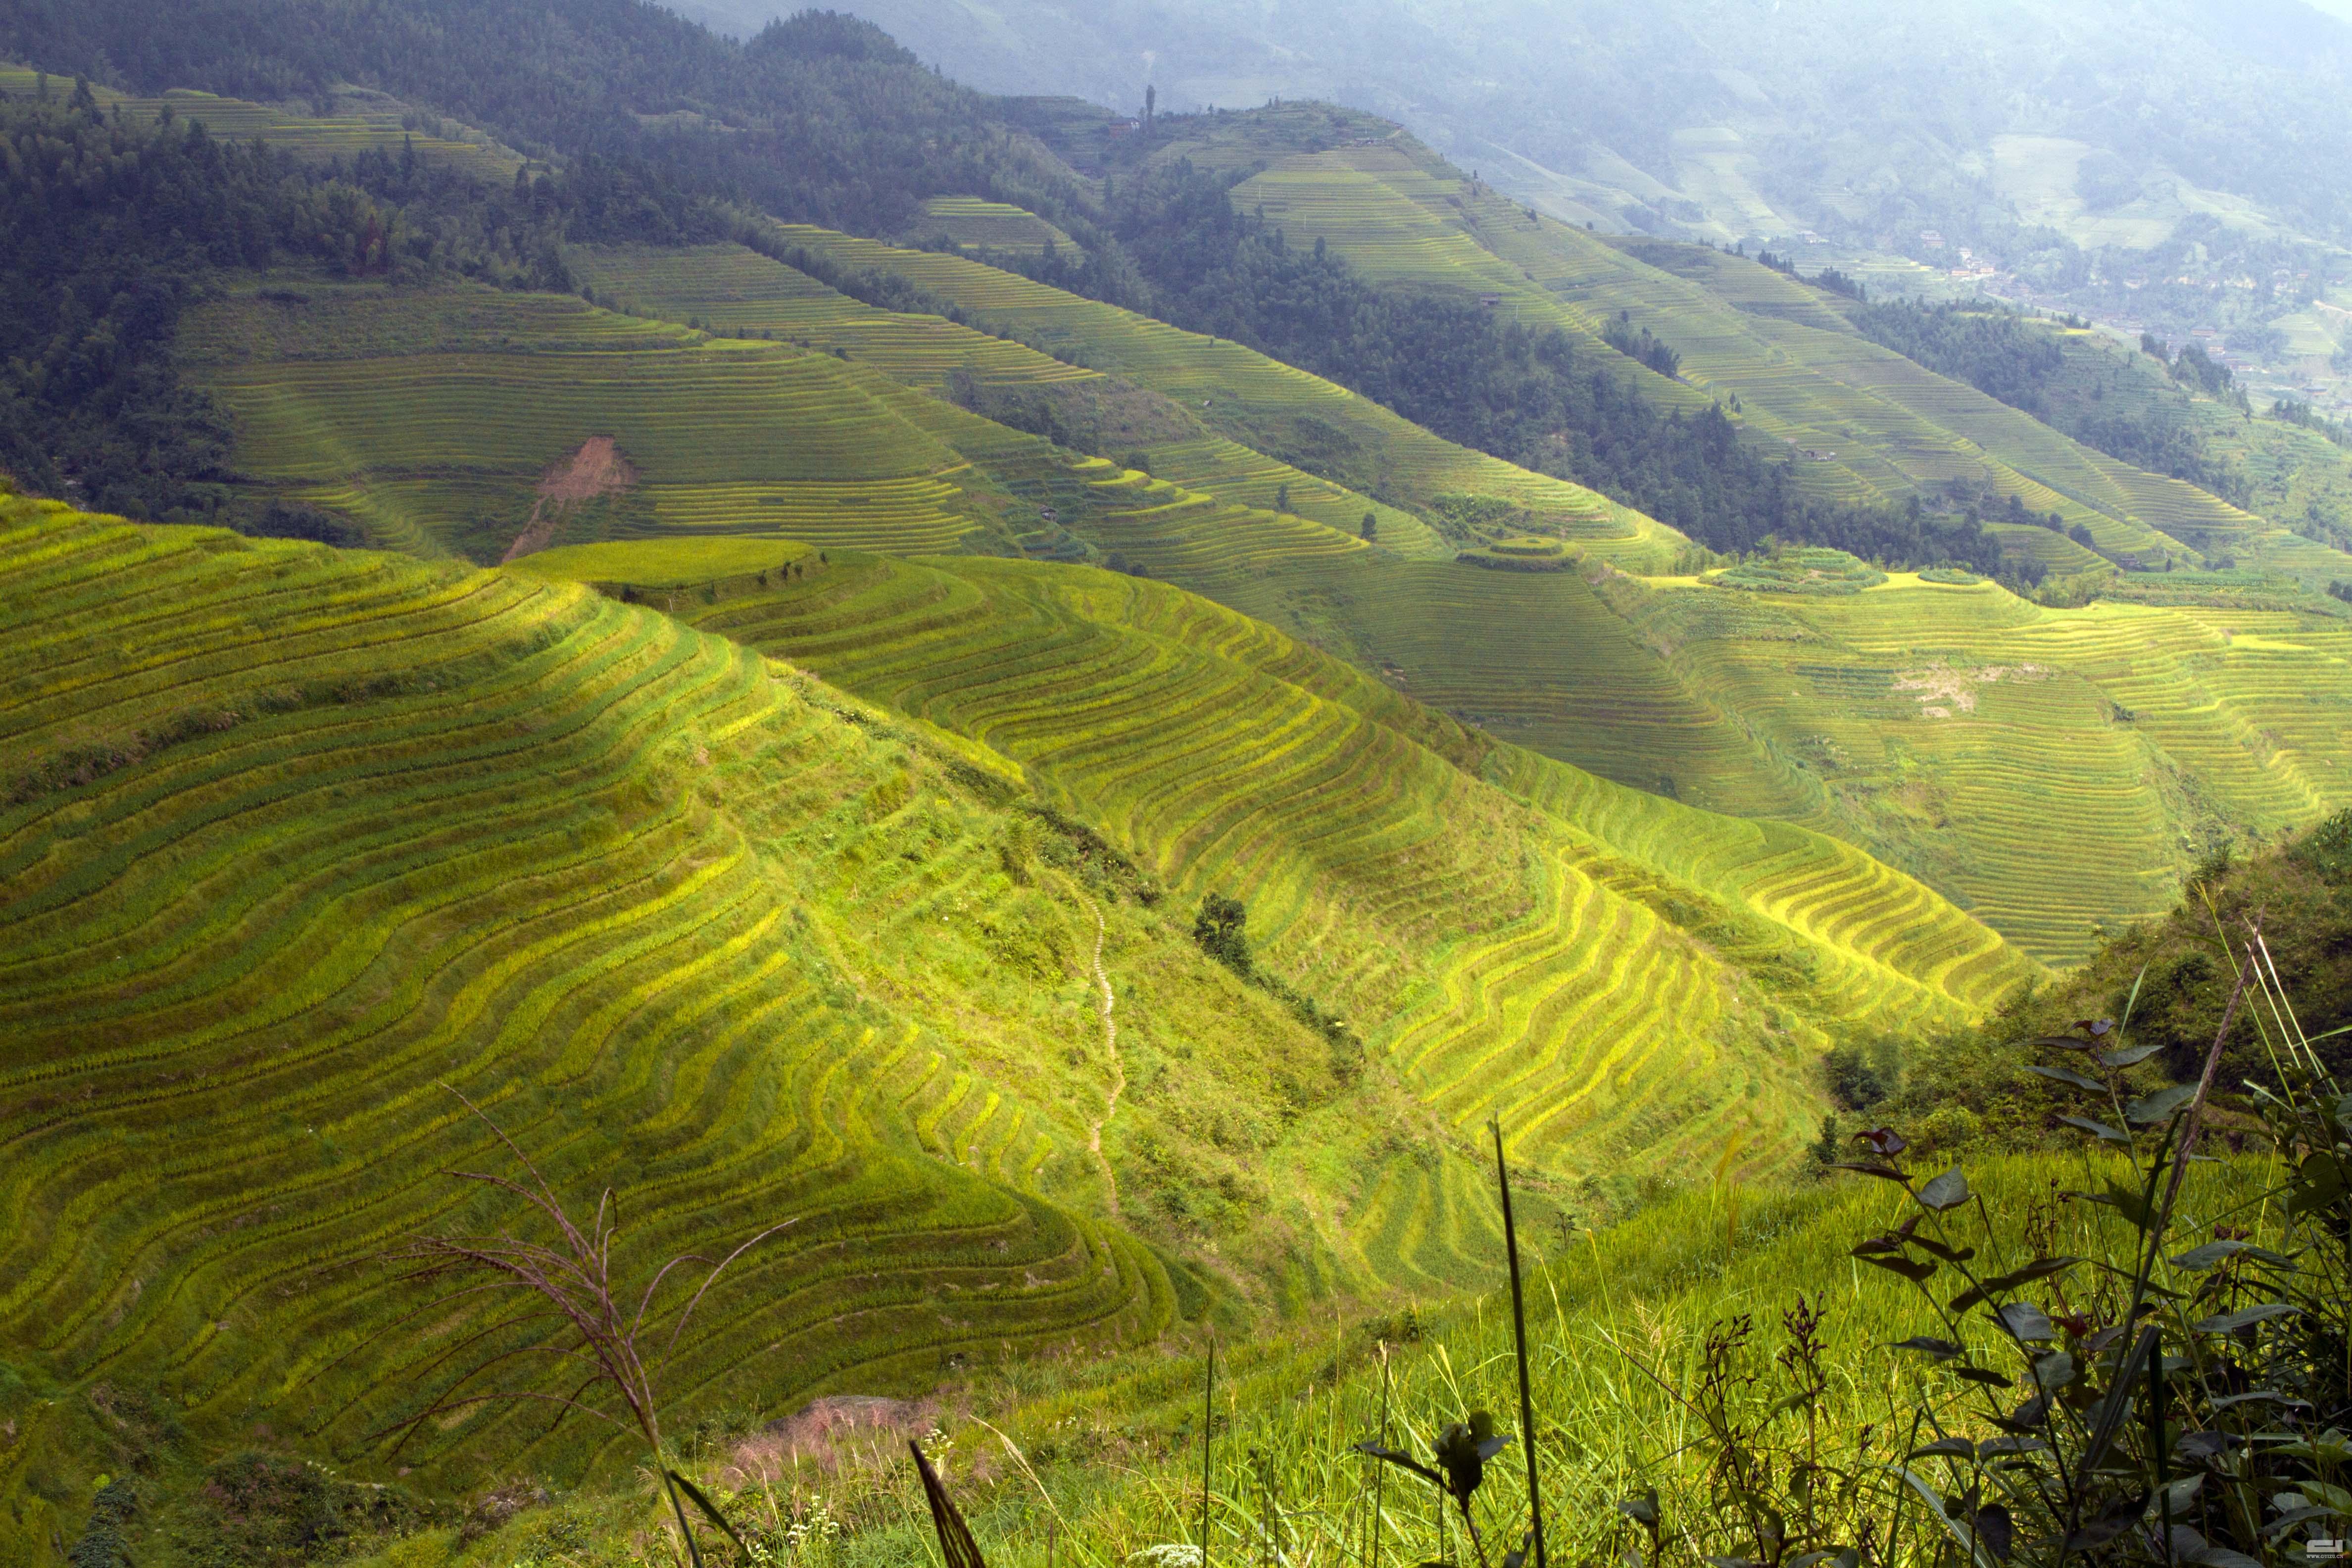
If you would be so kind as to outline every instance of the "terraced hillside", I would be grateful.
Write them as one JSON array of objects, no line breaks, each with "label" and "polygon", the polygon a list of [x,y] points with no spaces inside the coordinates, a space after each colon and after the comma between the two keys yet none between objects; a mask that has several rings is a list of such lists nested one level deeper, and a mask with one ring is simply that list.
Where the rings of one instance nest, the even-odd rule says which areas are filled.
[{"label": "terraced hillside", "polygon": [[[370,1435],[420,1404],[465,1319],[384,1334],[414,1303],[364,1260],[415,1231],[496,1221],[435,1173],[491,1153],[442,1084],[488,1108],[570,1191],[616,1187],[634,1257],[720,1243],[796,1215],[680,1352],[671,1399],[774,1407],[814,1389],[928,1384],[946,1358],[1150,1335],[1175,1314],[1486,1278],[1492,1265],[1474,1161],[1449,1152],[1496,1113],[1537,1180],[1537,1211],[1570,1201],[1572,1180],[1671,1168],[1740,1136],[1748,1161],[1780,1161],[1812,1131],[1812,1052],[1846,1032],[1929,1025],[1981,1009],[2032,965],[1926,889],[1819,835],[1706,816],[1492,742],[1263,626],[1160,584],[1019,562],[902,563],[739,540],[571,546],[495,574],[189,529],[135,527],[12,500],[0,514],[0,596],[19,655],[0,691],[0,846],[6,1218],[0,1359],[53,1386],[100,1377],[173,1405],[200,1444],[229,1443],[260,1419],[290,1443],[372,1472]],[[402,1456],[433,1487],[467,1485],[486,1456],[572,1473],[602,1462],[600,1440],[488,1409],[437,1427]],[[1269,970],[1349,1014],[1371,1067],[1196,950],[1190,900],[1212,885],[1243,895]],[[893,719],[711,633],[723,626],[899,707]],[[18,1467],[72,1434],[41,1426],[9,1454]],[[701,628],[627,603],[662,595]]]},{"label": "terraced hillside", "polygon": [[[442,1084],[488,1108],[574,1197],[618,1190],[632,1264],[796,1218],[685,1343],[666,1386],[682,1411],[726,1402],[782,1405],[813,1389],[928,1387],[949,1358],[1134,1340],[1188,1310],[1328,1279],[1305,1207],[1281,1194],[1245,1213],[1226,1196],[1276,1122],[1186,1123],[1193,1104],[1314,1107],[1340,1093],[1316,1036],[1199,954],[1178,914],[1087,837],[1012,805],[1021,784],[977,750],[879,716],[721,639],[568,584],[183,529],[131,527],[11,500],[0,523],[0,604],[16,652],[0,691],[0,863],[12,894],[0,918],[0,1138],[6,1142],[0,1341],[13,1391],[100,1379],[170,1405],[203,1444],[245,1443],[257,1420],[295,1447],[376,1468],[371,1435],[426,1398],[469,1315],[386,1334],[414,1305],[369,1258],[414,1232],[504,1221],[436,1173],[496,1154]],[[428,1430],[401,1456],[428,1487],[470,1485],[487,1458],[574,1472],[604,1451],[593,1433],[487,1408]],[[1097,963],[1118,987],[1120,1052],[1178,1065],[1127,1104],[1097,1008]],[[55,1407],[12,1404],[11,1476],[54,1437]],[[1088,1152],[1112,1110],[1153,1157]],[[1207,1237],[1223,1251],[1213,1285],[1176,1258]],[[1182,1227],[1156,1224],[1165,1187],[1195,1194]],[[1130,1198],[1126,1229],[1108,1225],[1114,1181]]]},{"label": "terraced hillside", "polygon": [[[776,240],[844,269],[895,273],[997,329],[1040,345],[1055,355],[1114,374],[1200,409],[1202,423],[1243,447],[1297,462],[1351,488],[1381,495],[1418,512],[1449,493],[1489,495],[1524,508],[1549,531],[1574,542],[1580,550],[1635,570],[1664,569],[1688,547],[1680,534],[1578,486],[1521,468],[1441,439],[1367,398],[1236,344],[1193,333],[959,257],[904,249],[805,226],[779,225]],[[1410,554],[1451,554],[1406,543]]]},{"label": "terraced hillside", "polygon": [[1279,510],[1353,534],[1368,511],[1385,547],[1411,554],[1433,554],[1441,548],[1419,517],[1216,437],[1176,400],[938,316],[887,310],[861,302],[794,268],[737,244],[692,247],[574,247],[566,262],[600,297],[622,310],[721,332],[780,338],[873,366],[911,386],[935,392],[959,372],[991,388],[1045,389],[1071,424],[1093,423],[1107,457],[1144,453],[1152,474],[1206,497],[1262,510]]},{"label": "terraced hillside", "polygon": [[[1983,1005],[2031,969],[1982,928],[1833,838],[1717,817],[1601,781],[1470,731],[1264,625],[1159,584],[1017,563],[840,557],[821,575],[686,603],[680,614],[992,749],[1060,806],[1095,823],[1189,900],[1215,887],[1246,891],[1254,942],[1291,983],[1359,1020],[1368,1045],[1460,1134],[1496,1115],[1525,1156],[1564,1178],[1673,1169],[1739,1130],[1764,1150],[1788,1151],[1811,1131],[1790,1054],[1855,1028],[1930,1026]],[[1383,1245],[1350,1223],[1369,1268],[1387,1278]],[[1327,1129],[1315,1146],[1351,1141]]]},{"label": "terraced hillside", "polygon": [[945,237],[966,248],[992,251],[1037,254],[1051,248],[1083,254],[1068,234],[1028,210],[1006,203],[967,195],[933,197],[925,203],[913,238]]},{"label": "terraced hillside", "polygon": [[[2053,647],[2093,648],[2119,606],[2043,612],[1990,587],[1957,599],[1975,623],[1944,639],[1939,618],[1913,619],[1916,595],[1874,591],[1792,616],[1784,599],[1690,585],[1658,597],[1682,607],[1660,620],[1633,582],[1599,570],[1505,571],[1408,559],[1300,513],[1353,505],[1337,490],[1283,515],[1246,503],[1290,471],[1214,435],[1155,448],[1152,479],[1113,461],[1080,458],[916,388],[965,363],[1011,386],[1110,387],[1110,379],[946,321],[877,310],[749,251],[605,256],[598,297],[844,350],[844,360],[765,339],[710,340],[677,322],[633,319],[560,298],[313,288],[300,308],[249,296],[200,311],[190,347],[200,372],[242,415],[240,466],[293,495],[370,517],[387,539],[452,544],[495,562],[540,521],[543,542],[741,536],[908,552],[955,545],[1138,567],[1305,638],[1454,718],[1613,780],[1711,810],[1828,830],[1927,881],[2051,961],[2078,953],[2092,924],[2154,912],[2218,831],[2288,826],[2343,797],[2330,720],[2352,685],[2326,618],[2283,611],[2274,639],[2309,642],[2300,709],[2276,710],[2274,656],[2177,620],[2152,635],[2192,650],[2162,713],[2123,731],[2112,712],[2151,713],[2151,689],[2100,655],[2063,664],[2082,678],[2066,701],[1995,700],[2004,728],[1927,720],[1890,683],[1942,663],[2012,668],[2050,664]],[[2072,844],[2084,872],[2060,876],[2018,830],[2019,813],[2054,792],[2087,805]],[[1022,299],[1039,287],[962,259],[840,241],[881,262],[913,257],[927,284],[982,278]],[[1129,348],[1173,331],[1064,295],[1069,333],[1104,332]],[[578,447],[614,436],[627,483],[568,501]],[[1877,672],[1821,679],[1812,667]]]},{"label": "terraced hillside", "polygon": [[[1520,319],[1559,326],[1589,343],[1612,316],[1656,332],[1682,354],[1682,386],[1648,374],[1643,391],[1664,406],[1735,398],[1747,437],[1769,448],[1824,455],[1799,461],[1798,476],[1815,490],[1853,500],[1937,500],[1956,481],[2020,496],[2028,509],[2084,525],[2107,554],[2198,556],[2180,535],[2229,542],[2260,527],[2254,519],[2180,481],[2149,474],[2070,441],[2029,416],[1860,338],[1831,296],[1748,260],[1701,246],[1602,238],[1519,208],[1402,134],[1319,152],[1281,153],[1234,195],[1298,240],[1322,238],[1380,282],[1489,297]],[[2062,571],[2097,563],[2061,537],[2021,535]],[[1200,150],[1175,144],[1159,156],[1195,156]]]},{"label": "terraced hillside", "polygon": [[2256,405],[2246,410],[2183,384],[2155,357],[2098,331],[2045,321],[2019,321],[2020,330],[2058,350],[2057,365],[2039,386],[2051,422],[2072,429],[2079,420],[2159,433],[2178,428],[2201,447],[2208,462],[2246,485],[2248,508],[2262,521],[2257,530],[2214,539],[2210,555],[2227,561],[2231,568],[2272,574],[2317,592],[2352,573],[2352,453],[2318,429],[2300,426]]},{"label": "terraced hillside", "polygon": [[[453,551],[494,562],[563,505],[567,536],[690,532],[755,533],[908,549],[944,548],[982,523],[960,480],[968,465],[935,437],[906,421],[874,395],[878,377],[793,347],[709,339],[677,325],[635,321],[563,297],[462,289],[393,292],[368,286],[309,285],[302,290],[259,290],[197,312],[186,332],[186,360],[236,420],[239,468],[278,494],[352,514],[383,542],[420,553]],[[623,462],[592,495],[557,495],[557,468],[593,437],[613,440]]]},{"label": "terraced hillside", "polygon": [[[345,86],[305,112],[193,90],[176,90],[153,98],[133,97],[94,83],[91,95],[105,112],[152,121],[167,114],[180,121],[200,122],[215,136],[241,141],[256,140],[305,160],[347,159],[370,150],[412,150],[420,160],[462,168],[484,180],[511,181],[524,159],[480,132],[419,113],[399,100],[369,89]],[[64,101],[75,86],[71,78],[47,77],[32,68],[0,62],[0,98]]]},{"label": "terraced hillside", "polygon": [[[564,296],[514,294],[467,287],[403,291],[306,281],[302,291],[248,283],[243,294],[196,310],[184,337],[183,363],[233,414],[248,493],[317,505],[360,520],[376,542],[422,555],[457,553],[488,563],[554,543],[626,538],[753,536],[908,552],[959,546],[1084,560],[1089,552],[1074,527],[1135,530],[1219,571],[1246,573],[1270,554],[1311,561],[1369,551],[1358,533],[1311,520],[1307,509],[1354,518],[1356,499],[1300,477],[1303,496],[1283,515],[1073,453],[923,393],[868,364],[782,342],[709,335],[677,322],[632,318]],[[906,321],[833,295],[871,321]]]},{"label": "terraced hillside", "polygon": [[2352,802],[2352,622],[2276,610],[2099,602],[2081,610],[2044,610],[1989,584],[1948,586],[1898,574],[1876,588],[1829,595],[1730,592],[1697,584],[1612,579],[1601,590],[1665,661],[1738,711],[1764,743],[1821,783],[1832,817],[2040,956],[2071,962],[2085,952],[2084,912],[2111,922],[2148,915],[2174,895],[2179,867],[2238,830],[2274,836]]}]

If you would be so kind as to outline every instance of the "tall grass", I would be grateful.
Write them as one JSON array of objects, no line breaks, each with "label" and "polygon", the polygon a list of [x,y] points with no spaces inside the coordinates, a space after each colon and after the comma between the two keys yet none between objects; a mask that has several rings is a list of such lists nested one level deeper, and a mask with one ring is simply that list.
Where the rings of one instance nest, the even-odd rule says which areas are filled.
[{"label": "tall grass", "polygon": [[[1906,1283],[1849,1257],[1853,1241],[1899,1222],[1906,1197],[1880,1184],[1841,1177],[1836,1183],[1750,1192],[1727,1236],[1726,1206],[1713,1192],[1687,1192],[1623,1226],[1580,1234],[1532,1264],[1525,1282],[1528,1366],[1549,1555],[1570,1563],[1650,1549],[1645,1527],[1617,1505],[1654,1491],[1665,1556],[1751,1558],[1735,1521],[1718,1508],[1725,1476],[1709,1440],[1709,1416],[1769,1430],[1790,1448],[1811,1438],[1823,1465],[1870,1465],[1906,1450],[1916,1431],[1981,1426],[1967,1410],[1972,1384],[1885,1350],[1921,1327]],[[1213,1405],[1219,1426],[1204,1488],[1200,1444],[1206,1353],[1135,1352],[1101,1361],[1018,1364],[970,1389],[950,1479],[993,1568],[1073,1564],[1198,1562],[1193,1544],[1205,1540],[1217,1563],[1326,1567],[1467,1557],[1467,1545],[1419,1484],[1384,1485],[1370,1478],[1355,1445],[1387,1429],[1391,1446],[1428,1456],[1445,1424],[1517,1405],[1517,1355],[1507,1295],[1361,1321],[1304,1324],[1222,1346]],[[881,1454],[770,1480],[787,1506],[844,1521],[838,1538],[805,1541],[794,1561],[836,1568],[917,1561],[925,1551],[903,1462]],[[2125,1258],[2137,1233],[2106,1208],[2057,1201],[2061,1189],[2099,1190],[2127,1169],[2119,1157],[2089,1148],[2074,1153],[2007,1157],[1969,1167],[1984,1226],[2030,1228],[2051,1247]],[[2239,1207],[2263,1182],[2264,1161],[2192,1167],[2179,1201],[2199,1225]],[[1474,1503],[1481,1530],[1493,1539],[1531,1513],[1522,1468],[1491,1466]],[[1800,1374],[1786,1364],[1801,1296],[1818,1347],[1822,1382],[1813,1409],[1789,1408]],[[720,1490],[759,1491],[759,1477],[731,1467],[723,1441],[705,1451],[704,1475]],[[1712,1360],[1725,1391],[1712,1414],[1698,1397]]]}]

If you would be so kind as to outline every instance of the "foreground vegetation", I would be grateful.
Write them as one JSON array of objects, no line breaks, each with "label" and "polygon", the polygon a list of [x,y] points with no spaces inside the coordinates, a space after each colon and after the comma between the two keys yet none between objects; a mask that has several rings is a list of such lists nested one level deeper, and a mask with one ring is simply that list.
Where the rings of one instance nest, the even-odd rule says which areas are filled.
[{"label": "foreground vegetation", "polygon": [[[2112,945],[2070,991],[2089,992],[2146,963],[2148,942],[2200,947],[2229,984],[2180,1082],[2168,1089],[2175,1018],[2130,985],[2124,1016],[1997,1047],[2003,1025],[1976,1041],[1976,1073],[2043,1087],[2052,1098],[2017,1126],[2048,1143],[2037,1153],[1963,1156],[1906,1145],[1906,1114],[1839,1147],[1845,1163],[1794,1187],[1752,1194],[1718,1176],[1601,1232],[1519,1233],[1532,1269],[1525,1323],[1548,1552],[1565,1561],[1794,1563],[1815,1552],[1893,1563],[2199,1563],[2215,1568],[2293,1556],[2352,1519],[2342,1480],[2344,1149],[2334,1071],[2344,1057],[2341,934],[2352,926],[2352,816],[2252,868],[2215,870],[2201,907]],[[1370,1442],[1427,1458],[1456,1423],[1490,1411],[1505,1434],[1515,1425],[1517,1331],[1506,1296],[1437,1310],[1298,1327],[1185,1357],[1038,1365],[958,1385],[897,1418],[946,1471],[992,1563],[1199,1561],[1275,1562],[1491,1561],[1530,1523],[1516,1443],[1471,1470],[1475,1488],[1461,1510],[1362,1453]],[[865,1564],[927,1556],[929,1535],[898,1436],[739,1424],[703,1435],[697,1467],[758,1561]],[[655,1563],[675,1550],[649,1500],[606,1495],[562,1502],[497,1530],[488,1519],[417,1534],[376,1561],[387,1563]],[[2316,982],[2301,1008],[2272,972]],[[2019,1009],[2064,1009],[2065,994]]]}]

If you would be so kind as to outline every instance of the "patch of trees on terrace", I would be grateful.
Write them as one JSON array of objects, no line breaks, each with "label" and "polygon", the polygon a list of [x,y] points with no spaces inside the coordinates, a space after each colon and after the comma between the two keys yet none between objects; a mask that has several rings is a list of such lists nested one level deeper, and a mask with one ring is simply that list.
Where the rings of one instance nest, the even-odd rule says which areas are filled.
[{"label": "patch of trees on terrace", "polygon": [[163,11],[145,0],[26,0],[0,14],[0,53],[132,90],[194,88],[266,101],[325,100],[338,83],[361,83],[483,127],[536,159],[602,158],[647,166],[678,192],[748,204],[782,217],[874,236],[906,230],[930,195],[975,193],[1056,216],[1084,205],[1076,180],[996,124],[992,100],[944,79],[870,24],[830,12],[803,11],[739,44],[644,0],[403,0],[396,5],[321,5],[310,0],[190,0]]},{"label": "patch of trees on terrace", "polygon": [[257,144],[222,141],[194,120],[153,122],[102,113],[86,87],[61,103],[0,103],[0,465],[32,489],[66,496],[96,510],[156,521],[200,518],[317,538],[316,521],[262,512],[227,517],[229,426],[209,398],[180,383],[170,356],[183,310],[217,289],[221,273],[296,261],[347,277],[413,282],[456,275],[509,289],[566,289],[572,284],[559,254],[562,239],[645,237],[685,244],[723,233],[717,216],[639,168],[594,157],[575,161],[560,174],[521,174],[510,188],[421,160],[406,149],[369,151],[350,163],[307,165]]},{"label": "patch of trees on terrace", "polygon": [[[2252,481],[2234,462],[2212,453],[2189,411],[2165,398],[2141,398],[2126,407],[2108,408],[2095,387],[2090,403],[2064,396],[2069,358],[2057,339],[2012,312],[1977,305],[1902,301],[1865,306],[1853,315],[1863,335],[1941,374],[1961,381],[2106,455],[2142,468],[2186,480],[2241,508],[2252,504]],[[2229,370],[2193,344],[2175,356],[2154,336],[2143,336],[2142,350],[2158,362],[2175,383],[2247,411],[2244,395]]]}]

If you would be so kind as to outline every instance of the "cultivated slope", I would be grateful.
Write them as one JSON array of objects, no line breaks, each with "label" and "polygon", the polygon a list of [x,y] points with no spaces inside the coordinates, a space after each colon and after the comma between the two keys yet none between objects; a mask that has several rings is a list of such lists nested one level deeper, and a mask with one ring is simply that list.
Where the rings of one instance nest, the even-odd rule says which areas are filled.
[{"label": "cultivated slope", "polygon": [[[1284,479],[1239,444],[1163,443],[1145,459],[1162,473],[1192,451],[1194,488],[1070,452],[923,391],[961,367],[1012,391],[1077,391],[1115,410],[1150,394],[940,319],[877,310],[748,250],[709,251],[704,282],[659,253],[597,253],[599,296],[787,340],[727,340],[554,297],[312,287],[300,307],[247,295],[200,310],[188,339],[194,367],[240,415],[239,466],[286,495],[363,511],[387,531],[499,560],[541,515],[558,521],[532,542],[747,535],[893,552],[961,547],[1125,563],[1204,595],[1335,653],[1434,709],[1603,776],[1714,811],[1832,831],[1927,882],[2050,961],[2079,954],[2094,924],[2155,913],[2217,833],[2293,826],[2352,796],[2351,682],[2336,621],[2276,608],[2044,611],[2001,591],[1898,583],[1833,601],[1612,574],[1590,558],[1577,571],[1502,572],[1399,556],[1343,527],[1359,497]],[[1013,298],[1072,347],[1179,387],[1225,356],[1265,382],[1253,415],[1340,406],[1413,430],[1360,399],[1279,401],[1299,373],[958,258],[824,239],[859,265],[907,265],[922,286],[970,308]],[[596,435],[617,437],[627,486],[582,503],[551,502],[548,478]],[[1959,666],[2023,673],[1973,707],[1935,701]],[[2070,826],[2063,859],[2025,829],[2056,811]],[[1265,510],[1267,478],[1294,486],[1289,515]],[[2165,670],[2119,651],[2167,648]]]},{"label": "cultivated slope", "polygon": [[[2030,970],[1979,925],[1833,838],[1709,816],[1493,742],[1259,623],[1161,584],[1022,563],[838,557],[822,575],[684,595],[681,616],[814,668],[833,682],[971,738],[1018,765],[1048,798],[1095,823],[1187,897],[1221,888],[1247,897],[1253,938],[1289,982],[1339,1007],[1453,1130],[1466,1133],[1494,1115],[1526,1157],[1567,1178],[1675,1168],[1733,1131],[1782,1150],[1811,1130],[1790,1055],[1853,1029],[1932,1027],[1985,1005]],[[514,569],[563,571],[569,551]]]},{"label": "cultivated slope", "polygon": [[[11,501],[0,521],[0,611],[16,654],[1,685],[0,1137],[0,1356],[41,1384],[98,1378],[162,1397],[208,1443],[236,1440],[259,1420],[299,1447],[360,1459],[367,1436],[418,1406],[470,1313],[387,1332],[414,1302],[366,1259],[415,1231],[508,1222],[435,1173],[497,1163],[444,1084],[488,1109],[577,1200],[617,1189],[632,1265],[795,1218],[687,1342],[667,1384],[682,1410],[729,1401],[770,1407],[821,1387],[928,1387],[950,1361],[1023,1346],[1113,1343],[1152,1333],[1204,1289],[1102,1215],[1105,1168],[1086,1148],[1113,1081],[1084,958],[1107,919],[1106,964],[1123,988],[1125,1047],[1186,1058],[1186,1093],[1213,1103],[1315,1105],[1334,1092],[1317,1037],[1213,966],[1091,842],[1002,804],[1020,791],[953,747],[884,723],[743,648],[573,586],[191,530],[138,528]],[[403,1458],[451,1485],[468,1485],[483,1455],[568,1470],[598,1451],[593,1434],[485,1409],[427,1430]],[[1187,1235],[1227,1240],[1241,1289],[1281,1279],[1298,1207],[1279,1195],[1249,1212],[1204,1205]],[[1269,1129],[1235,1122],[1211,1139],[1155,1120],[1160,1163],[1132,1186],[1233,1180]]]},{"label": "cultivated slope", "polygon": [[[0,515],[0,605],[18,655],[1,688],[1,1138],[8,1146],[0,1356],[47,1387],[100,1377],[169,1401],[206,1445],[262,1421],[299,1447],[373,1465],[368,1437],[425,1399],[467,1316],[394,1330],[414,1302],[365,1259],[414,1232],[503,1220],[435,1173],[494,1158],[443,1084],[490,1109],[572,1194],[615,1188],[637,1261],[796,1219],[688,1342],[668,1384],[680,1406],[776,1406],[814,1389],[925,1386],[954,1358],[1148,1336],[1172,1317],[1491,1277],[1472,1145],[1493,1114],[1531,1169],[1536,1214],[1738,1145],[1750,1164],[1785,1160],[1813,1129],[1813,1053],[1844,1034],[1931,1027],[1979,1011],[2032,965],[1922,888],[1817,835],[1706,816],[1493,743],[1269,628],[1159,584],[1032,563],[832,560],[784,541],[676,539],[553,550],[501,573],[100,520],[15,500]],[[467,1485],[486,1454],[577,1471],[603,1449],[487,1408],[431,1430],[403,1456],[436,1485]],[[1244,898],[1270,973],[1353,1020],[1335,1039],[1207,959],[1189,939],[1192,896],[1214,885]],[[789,652],[909,715],[891,721],[706,628]]]},{"label": "cultivated slope", "polygon": [[[1601,238],[1577,227],[1534,216],[1399,132],[1371,144],[1307,153],[1258,150],[1273,162],[1235,191],[1234,201],[1281,224],[1296,240],[1322,239],[1381,283],[1495,296],[1518,318],[1568,330],[1589,344],[1610,317],[1654,331],[1681,353],[1683,386],[1645,374],[1643,394],[1664,406],[1736,398],[1748,437],[1774,449],[1829,454],[1800,464],[1799,478],[1814,490],[1862,502],[1938,498],[1956,483],[1987,487],[2085,527],[2108,553],[2196,555],[2189,539],[2231,542],[2261,526],[2255,519],[2181,481],[2147,473],[2070,440],[2024,414],[1859,337],[1832,297],[1746,259],[1696,245]],[[2041,531],[2022,535],[2062,569],[2096,563],[2089,552]],[[1159,157],[1220,154],[1230,163],[1251,150],[1244,132],[1234,148],[1170,146]]]}]

